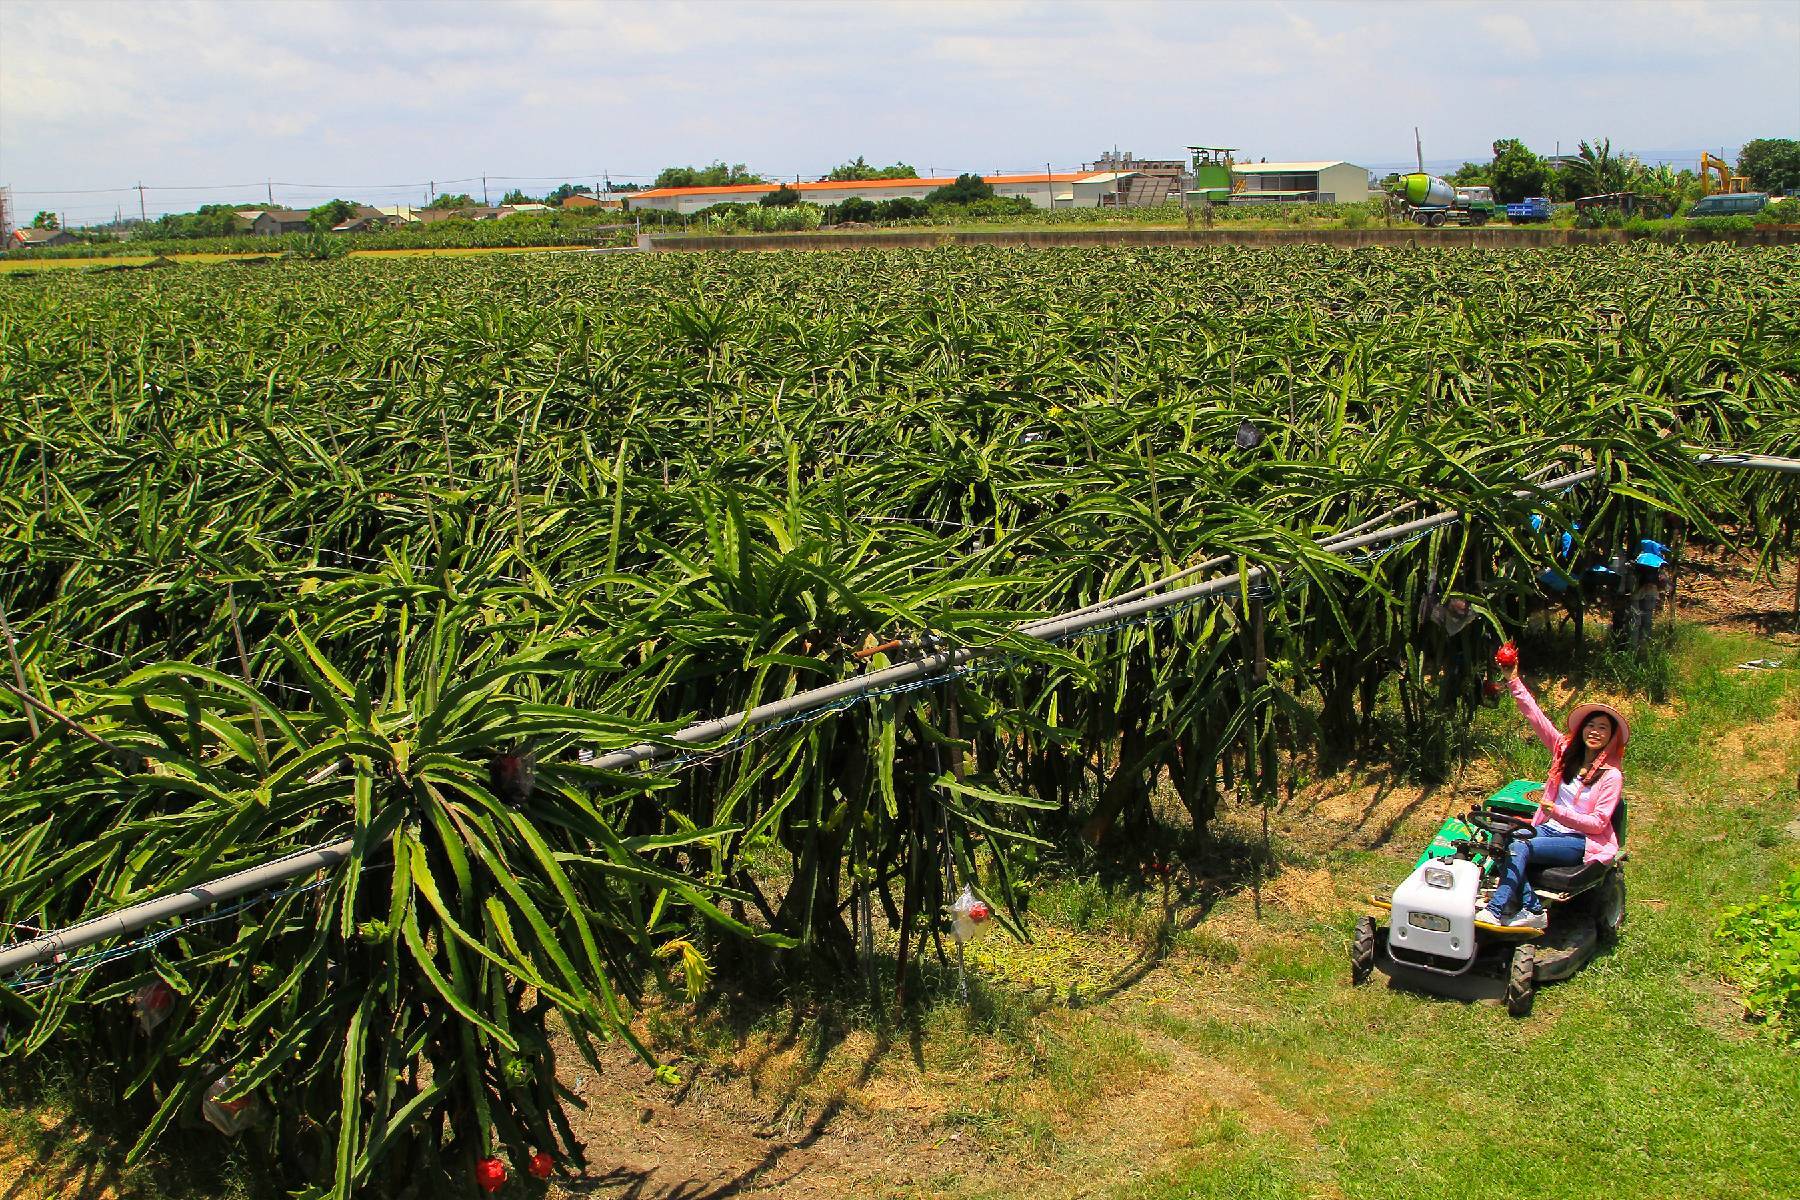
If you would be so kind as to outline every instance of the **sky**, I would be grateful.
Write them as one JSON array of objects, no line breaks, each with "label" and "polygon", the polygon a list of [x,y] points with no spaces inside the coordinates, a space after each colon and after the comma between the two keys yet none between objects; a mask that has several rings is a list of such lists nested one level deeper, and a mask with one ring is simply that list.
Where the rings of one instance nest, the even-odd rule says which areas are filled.
[{"label": "sky", "polygon": [[63,211],[72,225],[137,214],[140,181],[148,214],[240,200],[306,206],[336,196],[377,204],[422,203],[429,187],[481,196],[484,172],[492,200],[514,185],[531,194],[564,182],[647,182],[665,165],[740,161],[768,177],[816,178],[845,160],[905,161],[924,173],[1073,170],[1114,146],[1147,158],[1179,157],[1187,144],[1227,145],[1267,160],[1345,159],[1380,171],[1410,164],[1417,124],[1428,165],[1487,159],[1496,137],[1520,137],[1542,154],[1604,136],[1617,148],[1690,166],[1701,148],[1730,153],[1751,137],[1800,137],[1800,4],[1789,0],[1429,3],[1199,3],[841,0],[798,3],[367,0],[0,0],[0,185],[11,185],[17,212]]}]

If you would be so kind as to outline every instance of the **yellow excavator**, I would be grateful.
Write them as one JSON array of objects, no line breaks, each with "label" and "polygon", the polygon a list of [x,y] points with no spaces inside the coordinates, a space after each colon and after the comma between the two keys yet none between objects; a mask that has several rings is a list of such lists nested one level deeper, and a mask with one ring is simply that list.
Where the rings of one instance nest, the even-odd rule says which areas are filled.
[{"label": "yellow excavator", "polygon": [[[1718,193],[1739,193],[1749,191],[1748,176],[1738,175],[1732,172],[1727,162],[1703,151],[1701,158],[1700,183],[1702,196]],[[1718,179],[1716,188],[1712,186],[1712,175],[1716,172]]]}]

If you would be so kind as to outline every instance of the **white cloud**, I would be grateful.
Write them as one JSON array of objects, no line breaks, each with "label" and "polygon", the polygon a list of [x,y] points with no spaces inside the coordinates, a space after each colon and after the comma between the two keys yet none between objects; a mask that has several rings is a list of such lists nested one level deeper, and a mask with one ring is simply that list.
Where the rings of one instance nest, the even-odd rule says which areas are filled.
[{"label": "white cloud", "polygon": [[1520,58],[1533,61],[1541,58],[1542,52],[1530,22],[1524,16],[1515,13],[1485,14],[1478,19],[1479,28],[1490,38],[1497,48]]},{"label": "white cloud", "polygon": [[[875,0],[859,4],[517,0],[513,3],[142,0],[133,3],[0,1],[0,178],[22,191],[267,178],[332,182],[392,199],[374,185],[475,175],[650,174],[667,164],[730,158],[774,174],[815,173],[856,154],[944,170],[1073,166],[1114,144],[1159,157],[1197,140],[1233,143],[1269,157],[1343,157],[1372,164],[1409,159],[1412,124],[1424,125],[1428,157],[1480,156],[1497,136],[1519,136],[1541,148],[1604,134],[1625,148],[1733,145],[1751,136],[1793,136],[1800,112],[1800,5],[1672,0],[1500,8],[1470,3],[1086,3]],[[1706,104],[1659,104],[1673,81]],[[168,203],[188,206],[219,194],[168,193]]]}]

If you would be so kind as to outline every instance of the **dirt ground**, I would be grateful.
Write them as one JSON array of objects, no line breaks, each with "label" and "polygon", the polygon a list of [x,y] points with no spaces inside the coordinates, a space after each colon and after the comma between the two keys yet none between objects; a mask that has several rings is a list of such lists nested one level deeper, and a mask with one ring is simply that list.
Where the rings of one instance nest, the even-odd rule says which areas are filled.
[{"label": "dirt ground", "polygon": [[1800,651],[1800,582],[1796,578],[1796,563],[1787,561],[1775,576],[1757,579],[1752,562],[1723,548],[1691,543],[1684,550],[1675,602],[1679,618],[1696,621],[1723,631],[1757,635]]}]

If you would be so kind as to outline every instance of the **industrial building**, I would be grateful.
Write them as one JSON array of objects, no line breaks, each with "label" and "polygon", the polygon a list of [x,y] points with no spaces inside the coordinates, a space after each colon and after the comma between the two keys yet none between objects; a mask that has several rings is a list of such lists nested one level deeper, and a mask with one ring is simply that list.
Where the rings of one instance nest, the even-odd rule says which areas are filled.
[{"label": "industrial building", "polygon": [[[651,189],[628,196],[629,207],[692,214],[721,203],[755,203],[784,186],[799,193],[804,202],[830,206],[856,196],[874,203],[905,197],[922,200],[933,190],[955,183],[954,177],[798,183]],[[1020,197],[1041,208],[1112,206],[1133,172],[1125,171],[1098,171],[1090,172],[984,176],[997,197]]]},{"label": "industrial building", "polygon": [[1339,203],[1361,203],[1370,196],[1370,172],[1364,167],[1341,161],[1315,161],[1311,162],[1244,162],[1231,164],[1232,184],[1230,203],[1287,202]]},{"label": "industrial building", "polygon": [[1121,152],[1115,149],[1099,156],[1086,168],[1092,172],[1113,172],[1125,177],[1117,192],[1116,207],[1146,207],[1181,202],[1182,193],[1192,185],[1191,164],[1181,159],[1160,160],[1136,158],[1131,151]]}]

